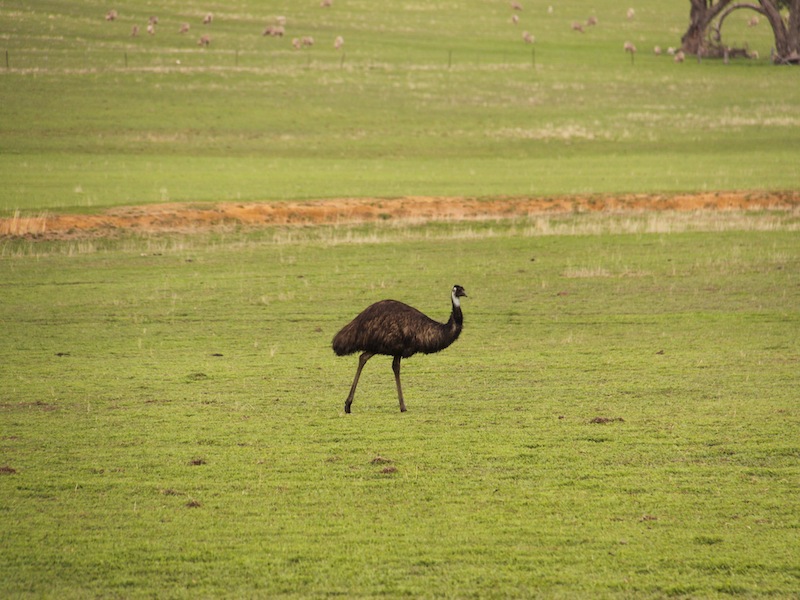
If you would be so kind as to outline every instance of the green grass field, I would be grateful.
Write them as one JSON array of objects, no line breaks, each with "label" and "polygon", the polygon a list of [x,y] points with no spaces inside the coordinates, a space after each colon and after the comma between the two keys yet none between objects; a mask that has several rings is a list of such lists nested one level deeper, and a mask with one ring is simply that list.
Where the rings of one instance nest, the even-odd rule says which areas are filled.
[{"label": "green grass field", "polygon": [[[759,60],[675,64],[669,56],[654,56],[653,46],[678,46],[689,16],[685,3],[636,0],[636,18],[627,20],[625,7],[612,0],[556,4],[549,15],[545,3],[530,1],[514,26],[507,1],[376,3],[364,0],[338,0],[332,9],[321,9],[317,0],[298,2],[143,2],[118,7],[120,19],[106,23],[107,2],[23,2],[4,0],[0,6],[0,176],[3,182],[0,211],[6,215],[18,210],[93,210],[107,206],[159,202],[435,195],[464,196],[757,189],[796,189],[800,183],[796,160],[800,129],[795,107],[800,103],[800,71],[769,64],[770,33],[766,25],[746,28],[746,11],[728,19],[725,41],[760,51]],[[286,38],[264,38],[260,32],[278,15],[287,16]],[[300,52],[292,49],[291,37],[313,35],[317,44]],[[581,35],[570,24],[594,16],[600,21]],[[156,36],[143,33],[149,15],[160,16]],[[627,40],[639,48],[634,65],[622,47]],[[204,32],[212,36],[210,48],[199,48],[196,42]],[[533,46],[522,42],[525,29],[537,36]],[[215,22],[204,28],[201,18],[210,9]],[[338,34],[345,38],[343,52],[332,48]],[[143,28],[138,38],[129,36],[133,23]],[[189,34],[178,34],[181,22],[191,23]],[[1,64],[4,46],[9,68]]]},{"label": "green grass field", "polygon": [[[800,406],[800,220],[796,210],[543,215],[528,218],[417,223],[392,219],[373,224],[84,237],[61,241],[0,238],[0,598],[306,598],[312,597],[590,598],[796,598],[800,587]],[[688,3],[647,0],[552,3],[527,2],[516,27],[505,1],[383,3],[336,0],[330,10],[308,2],[25,2],[0,0],[0,215],[95,211],[130,204],[351,197],[553,195],[588,193],[799,189],[798,70],[769,65],[769,32],[731,16],[725,40],[760,51],[759,60],[676,64],[651,48],[677,46],[688,16]],[[449,350],[403,362],[407,414],[399,412],[389,358],[374,358],[364,371],[350,416],[342,411],[357,359],[334,357],[329,340],[360,310],[381,298],[396,298],[445,320],[453,283],[466,287],[464,334]],[[279,15],[287,16],[287,37],[279,41],[259,35]],[[569,25],[594,15],[600,23],[579,35]],[[314,35],[314,47],[292,51],[291,37]],[[160,16],[156,36],[143,33],[149,15]],[[634,64],[622,48],[626,40],[638,46]],[[525,29],[537,36],[532,48],[520,39]],[[337,34],[346,38],[343,54],[332,47]],[[204,32],[213,37],[209,49],[196,45]]]},{"label": "green grass field", "polygon": [[[800,583],[798,564],[800,424],[797,401],[800,355],[800,257],[796,215],[714,216],[716,230],[672,217],[602,217],[486,223],[267,231],[248,235],[137,238],[50,244],[6,243],[0,265],[0,379],[0,467],[0,588],[4,597],[375,597],[795,597]],[[441,319],[446,317],[452,283],[466,286],[464,334],[444,353],[404,361],[407,414],[399,413],[389,359],[375,358],[366,367],[350,416],[342,410],[357,360],[334,357],[329,345],[332,334],[368,303],[388,296],[404,300]]]}]

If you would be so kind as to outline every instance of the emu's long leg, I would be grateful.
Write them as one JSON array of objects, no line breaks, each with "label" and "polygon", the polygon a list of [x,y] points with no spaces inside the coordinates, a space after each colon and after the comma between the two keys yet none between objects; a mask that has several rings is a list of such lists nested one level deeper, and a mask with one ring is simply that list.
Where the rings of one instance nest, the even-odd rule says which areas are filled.
[{"label": "emu's long leg", "polygon": [[393,360],[392,367],[393,371],[394,371],[397,389],[400,407],[400,412],[406,412],[406,407],[404,401],[401,385],[400,378],[400,366],[401,356],[395,356]]},{"label": "emu's long leg", "polygon": [[351,406],[359,379],[362,370],[365,364],[374,354],[369,352],[365,352],[360,355],[357,370],[348,396],[345,403],[345,413],[351,413]]}]

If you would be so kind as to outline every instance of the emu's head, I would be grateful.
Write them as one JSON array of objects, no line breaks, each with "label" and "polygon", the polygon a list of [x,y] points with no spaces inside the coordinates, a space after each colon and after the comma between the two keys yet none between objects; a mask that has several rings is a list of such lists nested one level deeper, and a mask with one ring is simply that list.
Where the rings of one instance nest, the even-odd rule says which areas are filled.
[{"label": "emu's head", "polygon": [[463,287],[459,285],[454,285],[452,289],[452,293],[451,293],[453,305],[457,307],[461,306],[460,303],[459,297],[468,297]]}]

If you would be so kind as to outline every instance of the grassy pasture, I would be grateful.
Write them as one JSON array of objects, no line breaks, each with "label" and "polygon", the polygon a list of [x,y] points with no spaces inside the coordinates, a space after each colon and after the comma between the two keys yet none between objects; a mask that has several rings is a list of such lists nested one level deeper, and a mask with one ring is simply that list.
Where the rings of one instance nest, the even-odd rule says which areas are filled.
[{"label": "grassy pasture", "polygon": [[[795,597],[800,584],[798,564],[800,424],[797,397],[800,352],[800,258],[796,214],[723,214],[692,216],[587,216],[464,224],[394,225],[48,243],[5,242],[0,260],[0,519],[0,594],[4,597],[437,597]],[[456,282],[467,287],[464,334],[443,354],[406,360],[403,373],[409,413],[399,414],[389,360],[376,358],[366,367],[350,417],[341,410],[356,360],[335,357],[328,346],[333,333],[368,302],[389,296],[410,302],[439,319],[447,316],[449,287]]]},{"label": "grassy pasture", "polygon": [[[472,223],[402,223],[68,241],[0,240],[0,596],[5,597],[596,597],[796,597],[798,588],[800,286],[797,212],[583,215]],[[405,195],[475,196],[742,189],[798,189],[798,70],[768,65],[770,38],[765,27],[747,28],[741,15],[730,18],[725,38],[760,51],[760,60],[677,64],[650,49],[678,45],[689,3],[631,0],[637,16],[629,21],[618,1],[527,3],[516,28],[506,2],[336,0],[328,11],[315,0],[296,2],[24,2],[0,0],[0,88],[0,212],[89,211],[122,204]],[[370,361],[348,418],[341,411],[356,361],[334,357],[328,343],[337,329],[369,302],[392,296],[444,319],[453,283],[466,286],[465,331],[456,345],[439,355],[406,360],[403,375],[409,413],[399,413],[388,359]],[[280,14],[287,16],[287,40],[264,39],[259,33]],[[160,17],[157,35],[128,35],[152,13]],[[593,14],[600,24],[580,35],[569,26]],[[314,35],[315,47],[294,52],[290,38]],[[621,48],[626,40],[639,46],[634,65]],[[537,35],[534,47],[521,43],[523,29]],[[331,47],[336,35],[345,36],[344,55]],[[214,38],[208,50],[196,46],[203,32]],[[121,12],[113,24],[102,19],[111,7]],[[207,10],[216,15],[210,28],[199,24]]]},{"label": "grassy pasture", "polygon": [[[555,3],[552,15],[541,2],[528,2],[515,27],[507,1],[384,3],[338,0],[332,9],[321,9],[318,2],[140,2],[118,6],[119,20],[108,23],[102,18],[112,4],[93,1],[32,3],[4,0],[0,5],[0,51],[8,51],[8,69],[0,62],[0,176],[3,182],[0,211],[89,210],[115,205],[175,201],[261,200],[363,196],[443,195],[464,196],[745,189],[795,189],[800,182],[795,163],[800,131],[796,109],[800,99],[797,69],[772,68],[768,60],[771,38],[765,25],[748,29],[744,12],[728,20],[725,40],[760,51],[760,60],[674,64],[669,56],[654,57],[653,46],[677,46],[689,14],[686,4],[636,0],[636,18],[625,19],[625,7],[614,1]],[[278,14],[288,17],[286,39],[263,38],[261,32]],[[289,39],[308,34],[316,39],[313,48],[294,52]],[[580,35],[569,26],[594,14],[600,22]],[[160,17],[156,36],[148,36],[143,29],[151,13]],[[639,47],[634,64],[621,48],[626,40]],[[198,48],[197,39],[206,32],[214,39],[209,49]],[[533,47],[521,42],[523,29],[537,35]],[[337,34],[345,38],[344,53],[332,49]],[[216,14],[211,27],[200,24],[207,10]],[[181,22],[191,23],[190,34],[177,33]],[[137,38],[129,36],[134,22],[143,30]]]}]

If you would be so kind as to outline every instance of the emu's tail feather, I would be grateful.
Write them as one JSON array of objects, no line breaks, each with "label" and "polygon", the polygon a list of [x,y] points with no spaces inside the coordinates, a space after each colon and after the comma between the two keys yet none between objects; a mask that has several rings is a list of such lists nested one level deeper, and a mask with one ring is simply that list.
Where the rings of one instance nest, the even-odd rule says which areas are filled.
[{"label": "emu's tail feather", "polygon": [[352,329],[349,325],[346,326],[335,335],[332,341],[332,348],[336,355],[341,356],[349,355],[355,353],[358,349],[355,344],[355,341]]}]

